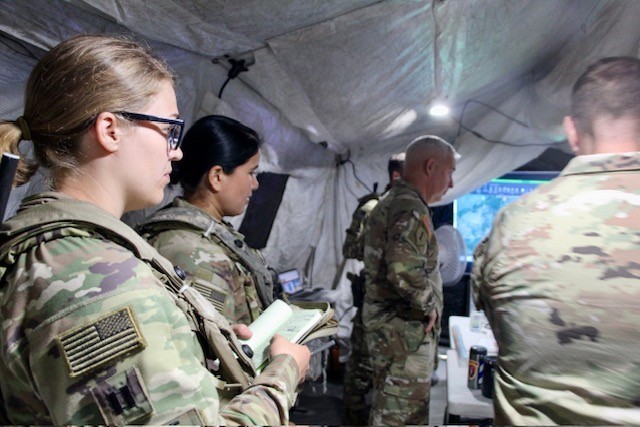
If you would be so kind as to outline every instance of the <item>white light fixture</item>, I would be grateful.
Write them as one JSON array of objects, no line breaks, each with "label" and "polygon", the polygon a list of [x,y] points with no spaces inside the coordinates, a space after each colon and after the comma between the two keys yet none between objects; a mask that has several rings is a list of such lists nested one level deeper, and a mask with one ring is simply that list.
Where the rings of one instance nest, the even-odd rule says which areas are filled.
[{"label": "white light fixture", "polygon": [[448,106],[442,103],[434,103],[429,110],[429,114],[434,117],[444,117],[449,116],[450,112],[450,110]]}]

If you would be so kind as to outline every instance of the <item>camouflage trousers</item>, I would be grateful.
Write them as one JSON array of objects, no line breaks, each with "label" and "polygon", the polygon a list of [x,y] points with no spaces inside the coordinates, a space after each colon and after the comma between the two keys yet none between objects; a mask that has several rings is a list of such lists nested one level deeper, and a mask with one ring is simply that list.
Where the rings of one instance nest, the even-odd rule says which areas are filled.
[{"label": "camouflage trousers", "polygon": [[374,372],[374,388],[372,406],[369,422],[370,425],[427,425],[429,421],[429,404],[432,372],[434,368],[434,360],[437,355],[438,333],[432,330],[428,335],[424,331],[425,323],[418,321],[406,321],[397,317],[375,329],[367,331],[365,336],[369,351]]},{"label": "camouflage trousers", "polygon": [[347,362],[344,383],[344,424],[349,425],[366,425],[368,420],[367,415],[365,398],[368,392],[372,389],[373,383],[373,371],[369,357],[368,349],[364,337],[364,327],[362,321],[361,309],[358,309],[356,316],[353,319],[353,328],[351,336],[351,345],[352,351],[350,360]]}]

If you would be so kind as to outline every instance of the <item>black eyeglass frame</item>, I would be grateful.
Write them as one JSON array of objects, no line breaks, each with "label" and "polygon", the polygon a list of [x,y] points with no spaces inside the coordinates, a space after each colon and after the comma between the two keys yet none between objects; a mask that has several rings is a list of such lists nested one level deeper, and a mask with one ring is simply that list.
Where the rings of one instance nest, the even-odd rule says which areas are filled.
[{"label": "black eyeglass frame", "polygon": [[175,126],[179,126],[179,130],[177,138],[173,130],[177,128],[171,127],[167,136],[167,140],[169,151],[178,149],[180,147],[185,123],[183,119],[172,119],[143,114],[124,111],[118,111],[113,114],[118,114],[129,120],[136,121],[146,121],[171,124]]}]

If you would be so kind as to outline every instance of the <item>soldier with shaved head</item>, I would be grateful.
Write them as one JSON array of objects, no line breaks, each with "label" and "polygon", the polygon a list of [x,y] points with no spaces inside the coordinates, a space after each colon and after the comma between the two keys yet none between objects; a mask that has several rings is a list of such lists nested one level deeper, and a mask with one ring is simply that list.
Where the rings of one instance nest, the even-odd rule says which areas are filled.
[{"label": "soldier with shaved head", "polygon": [[442,284],[438,263],[438,248],[430,212],[429,204],[439,201],[453,184],[452,175],[459,156],[450,144],[436,136],[422,136],[411,142],[405,153],[405,166],[401,181],[393,185],[370,214],[365,232],[364,256],[366,289],[363,310],[363,322],[374,374],[374,389],[371,413],[369,421],[371,425],[391,425],[428,424],[431,378],[440,332],[440,321],[443,305]]},{"label": "soldier with shaved head", "polygon": [[640,424],[640,232],[640,60],[632,57],[604,58],[590,66],[573,86],[570,115],[563,120],[568,140],[578,155],[566,167],[558,178],[521,198],[500,212],[488,237],[476,248],[472,280],[476,305],[485,310],[499,346],[499,360],[495,378],[495,420],[497,424],[528,425],[572,424],[577,425]]}]

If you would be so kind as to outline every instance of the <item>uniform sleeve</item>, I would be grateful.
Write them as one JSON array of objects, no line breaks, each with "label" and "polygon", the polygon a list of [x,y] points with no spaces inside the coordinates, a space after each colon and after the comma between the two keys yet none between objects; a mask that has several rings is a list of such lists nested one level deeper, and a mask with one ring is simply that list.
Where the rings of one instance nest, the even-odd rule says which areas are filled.
[{"label": "uniform sleeve", "polygon": [[[50,414],[52,424],[98,424],[117,425],[138,423],[165,424],[232,424],[244,419],[238,401],[246,402],[254,419],[265,425],[285,424],[298,374],[293,360],[283,360],[268,369],[254,386],[233,400],[227,410],[220,412],[219,382],[204,366],[203,352],[182,311],[148,266],[120,246],[90,238],[66,238],[39,246],[29,255],[24,255],[12,283],[23,283],[14,289],[15,312],[9,323],[29,325],[28,329],[3,332],[15,341],[7,358],[9,369],[16,376],[8,380],[21,386],[2,390],[19,408],[22,400],[18,392],[35,395]],[[28,422],[28,418],[13,418],[13,422]],[[25,384],[30,384],[32,392],[25,392]],[[20,300],[25,311],[18,313]]]},{"label": "uniform sleeve", "polygon": [[235,295],[242,292],[242,285],[236,277],[235,265],[222,249],[210,241],[205,239],[198,233],[186,230],[171,230],[159,234],[152,239],[151,243],[158,251],[162,255],[168,259],[174,264],[184,269],[187,274],[201,280],[200,284],[195,286],[199,292],[209,300],[230,323],[238,323],[239,317],[243,317],[237,311]]},{"label": "uniform sleeve", "polygon": [[[273,359],[262,373],[256,379],[253,385],[240,395],[231,400],[221,411],[221,416],[225,420],[225,424],[250,425],[287,425],[289,420],[288,412],[295,402],[296,395],[295,391],[300,379],[297,365],[293,357],[289,355],[278,355]],[[266,412],[265,408],[270,408]]]},{"label": "uniform sleeve", "polygon": [[501,224],[502,213],[499,213],[494,222],[490,232],[476,247],[473,254],[473,265],[470,279],[474,302],[477,309],[483,310],[489,321],[492,321],[491,317],[493,313],[491,303],[491,290],[493,273],[492,266],[494,265],[491,253],[499,255],[502,251],[500,247],[502,239]]},{"label": "uniform sleeve", "polygon": [[426,256],[433,237],[427,222],[429,217],[424,217],[415,211],[404,211],[390,219],[390,226],[388,232],[385,252],[387,267],[387,279],[395,287],[397,291],[405,300],[410,302],[412,308],[421,311],[426,315],[436,308],[435,289],[437,285],[431,277]]}]

